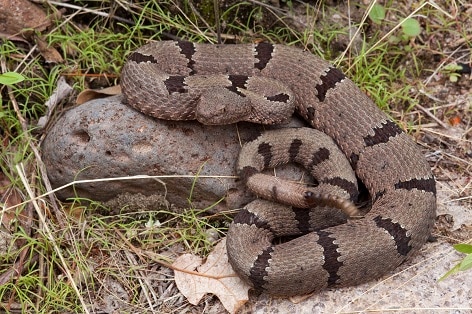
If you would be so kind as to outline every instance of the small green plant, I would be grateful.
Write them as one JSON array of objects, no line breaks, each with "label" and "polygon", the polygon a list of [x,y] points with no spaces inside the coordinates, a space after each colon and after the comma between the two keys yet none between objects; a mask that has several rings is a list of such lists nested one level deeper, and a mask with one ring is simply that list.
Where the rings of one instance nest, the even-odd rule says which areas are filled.
[{"label": "small green plant", "polygon": [[282,4],[283,3],[288,6],[288,7],[292,9],[293,7],[293,1],[289,0],[282,0]]},{"label": "small green plant", "polygon": [[381,24],[382,20],[384,20],[386,15],[385,8],[381,5],[377,3],[375,4],[374,4],[370,12],[369,13],[369,17],[373,22],[377,24]]},{"label": "small green plant", "polygon": [[416,19],[410,18],[406,18],[401,25],[402,30],[403,34],[410,38],[418,36],[421,32],[421,27],[419,23]]},{"label": "small green plant", "polygon": [[470,244],[455,244],[457,245],[453,245],[454,249],[459,252],[462,253],[466,254],[466,255],[461,262],[457,264],[439,279],[438,281],[442,281],[443,280],[451,275],[458,273],[460,271],[465,271],[472,268],[472,245]]},{"label": "small green plant", "polygon": [[0,74],[0,84],[7,85],[13,85],[23,81],[26,78],[21,75],[21,74],[14,72],[5,72],[7,73]]},{"label": "small green plant", "polygon": [[460,77],[461,76],[460,71],[463,70],[462,66],[457,64],[447,64],[443,69],[443,73],[449,76],[449,81],[453,83],[457,82]]},{"label": "small green plant", "polygon": [[[401,29],[402,33],[399,38],[394,36],[389,40],[398,42],[402,42],[414,37],[418,36],[421,32],[421,27],[419,23],[416,19],[409,17],[401,22]],[[386,16],[386,11],[384,7],[376,2],[372,7],[368,15],[371,20],[376,24],[381,24],[385,20]]]}]

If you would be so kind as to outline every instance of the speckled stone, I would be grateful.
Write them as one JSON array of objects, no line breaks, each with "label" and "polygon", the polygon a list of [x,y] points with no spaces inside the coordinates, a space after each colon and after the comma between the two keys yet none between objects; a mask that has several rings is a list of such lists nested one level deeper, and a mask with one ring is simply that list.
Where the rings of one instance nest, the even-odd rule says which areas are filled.
[{"label": "speckled stone", "polygon": [[[47,168],[49,178],[54,188],[64,185],[73,181],[140,175],[161,176],[180,175],[235,176],[234,170],[241,143],[256,138],[265,127],[247,123],[220,126],[206,126],[194,121],[166,121],[150,118],[123,104],[121,95],[108,98],[93,100],[67,111],[51,128],[42,144],[43,160]],[[249,200],[241,183],[233,178],[198,178],[192,193],[193,178],[178,178],[143,179],[82,183],[58,191],[57,196],[63,199],[76,196],[105,202],[121,193],[164,194],[169,202],[178,206],[189,207],[189,197],[196,208],[205,208],[225,197],[225,200],[218,205],[218,209],[237,208]],[[302,173],[292,166],[291,174],[295,179]]]}]

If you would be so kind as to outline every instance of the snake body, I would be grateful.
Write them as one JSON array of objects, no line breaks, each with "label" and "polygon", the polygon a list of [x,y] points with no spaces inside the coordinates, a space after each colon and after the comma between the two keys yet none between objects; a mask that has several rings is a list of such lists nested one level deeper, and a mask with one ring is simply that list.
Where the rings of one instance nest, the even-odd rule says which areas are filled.
[{"label": "snake body", "polygon": [[[350,80],[340,71],[325,61],[297,48],[266,43],[229,45],[213,45],[174,41],[163,41],[145,45],[131,54],[123,69],[121,83],[128,104],[145,113],[161,119],[182,120],[196,119],[207,124],[222,124],[243,121],[272,124],[286,121],[295,110],[311,127],[327,135],[333,141],[322,138],[320,143],[313,146],[307,144],[314,135],[302,135],[296,132],[270,134],[244,146],[238,164],[238,171],[246,183],[261,186],[262,196],[270,200],[258,199],[248,204],[235,218],[227,236],[227,249],[230,263],[238,274],[257,289],[284,296],[303,294],[329,287],[355,285],[377,278],[392,270],[417,251],[427,240],[431,232],[436,212],[436,194],[435,181],[427,162],[411,139],[394,123]],[[321,190],[313,191],[291,187],[287,192],[273,180],[263,183],[260,170],[288,162],[297,162],[315,174]],[[343,207],[345,203],[357,201],[356,178],[368,189],[372,204],[370,211],[362,219],[346,219],[334,209],[326,209],[323,202],[321,207],[302,209],[306,204],[282,205],[272,201],[289,198],[292,190],[302,200],[334,200],[335,207]],[[316,175],[317,165],[339,163],[337,149],[353,170],[344,170],[345,166]],[[287,235],[303,235],[285,243],[274,244],[272,239]]]}]

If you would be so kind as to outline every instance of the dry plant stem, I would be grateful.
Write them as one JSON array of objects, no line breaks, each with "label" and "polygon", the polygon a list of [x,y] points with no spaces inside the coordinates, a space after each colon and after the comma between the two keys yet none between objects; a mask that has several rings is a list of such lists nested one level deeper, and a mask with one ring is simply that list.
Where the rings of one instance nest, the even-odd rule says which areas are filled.
[{"label": "dry plant stem", "polygon": [[[71,14],[66,18],[57,26],[51,30],[50,29],[49,34],[55,33],[57,30],[61,28],[68,23],[77,15],[81,12],[79,11],[77,11],[72,14]],[[72,22],[69,24],[74,25]]]},{"label": "dry plant stem", "polygon": [[[17,267],[14,270],[17,276],[15,282],[18,283],[18,281],[25,268],[25,263],[29,263],[29,260],[26,260],[26,257],[29,252],[29,247],[26,247],[21,251],[19,260],[16,264]],[[14,300],[16,296],[16,292],[14,291],[11,295],[8,303],[11,304]],[[39,286],[38,289],[40,290]],[[41,297],[40,293],[39,296]],[[39,254],[34,254],[37,255]]]},{"label": "dry plant stem", "polygon": [[[146,261],[142,257],[145,253],[144,251],[136,247],[131,243],[128,240],[118,229],[114,228],[115,233],[118,234],[118,235],[131,250],[140,258],[141,262],[145,263]],[[172,268],[172,265],[166,262],[156,259],[153,258],[154,261],[163,266],[167,267]]]},{"label": "dry plant stem", "polygon": [[[178,6],[177,5],[176,9],[179,10],[182,15],[183,16],[184,16],[188,23],[197,31],[200,36],[204,37],[207,41],[211,42],[210,38],[204,33],[200,30],[200,29]],[[214,31],[212,30],[213,35],[215,35]],[[210,29],[212,29],[211,27]],[[202,20],[203,22],[203,19]]]},{"label": "dry plant stem", "polygon": [[[446,59],[441,62],[436,68],[434,71],[424,82],[425,85],[428,85],[431,81],[449,60],[451,60],[453,55],[458,52],[461,48],[462,47],[458,47],[446,57]],[[427,94],[422,91],[421,89],[420,92],[425,93],[423,94]]]},{"label": "dry plant stem", "polygon": [[[361,31],[361,27],[357,28],[355,33],[351,36],[351,32],[349,31],[350,40],[346,48],[337,59],[337,60],[334,64],[335,66],[339,66],[339,64],[344,58],[344,57],[350,50],[351,45],[354,43],[354,39],[358,36]],[[363,26],[365,22],[376,1],[371,1],[371,2],[365,12],[359,24]],[[353,63],[348,69],[346,72],[350,71],[354,65]],[[349,17],[349,29],[351,29],[351,20]],[[383,38],[378,41],[379,44],[381,42],[385,39]],[[348,13],[350,13],[350,4],[348,3],[349,10]],[[364,54],[368,55],[369,51],[368,51]],[[376,45],[374,45],[373,49]]]},{"label": "dry plant stem", "polygon": [[193,13],[198,16],[198,17],[205,25],[208,30],[212,33],[213,37],[219,39],[218,35],[219,34],[214,32],[212,27],[209,24],[203,17],[200,13],[195,7],[192,2],[193,1],[188,1],[188,5],[189,5]]},{"label": "dry plant stem", "polygon": [[[33,138],[31,138],[28,128],[27,122],[21,114],[18,104],[14,96],[11,88],[7,85],[8,94],[13,107],[22,128],[23,133],[26,138],[27,142],[34,154],[45,186],[48,191],[52,190],[44,164],[41,159],[41,157],[37,148],[34,144]],[[50,194],[49,198],[58,221],[63,229],[65,225],[64,221],[64,217],[57,204],[54,195]],[[26,249],[21,252],[20,256],[19,267],[16,272],[17,274],[21,274],[24,267],[23,263],[29,249]],[[45,264],[44,261],[44,257],[41,256],[40,260],[40,277],[44,278],[45,269],[44,271]],[[42,295],[40,287],[38,287],[37,295],[39,296],[36,302],[36,307],[39,308],[39,304]],[[32,211],[30,206],[27,207],[28,216],[32,219]],[[3,59],[1,65],[3,72],[6,68],[6,66]],[[30,223],[25,230],[29,235],[31,228]],[[38,259],[38,254],[35,254],[29,262]],[[33,49],[31,49],[27,56],[26,55],[22,62],[32,53]],[[12,301],[13,293],[9,301]],[[19,64],[16,70],[18,70]]]},{"label": "dry plant stem", "polygon": [[[434,129],[424,128],[424,131],[426,131],[436,135],[450,139],[456,141],[461,141],[466,142],[472,144],[472,140],[468,140],[464,138],[463,139],[463,134],[461,137],[453,136],[448,134],[442,133]],[[455,158],[464,162],[469,165],[472,163],[470,162],[455,156],[454,158]]]},{"label": "dry plant stem", "polygon": [[[87,305],[74,280],[72,273],[69,268],[65,259],[62,254],[61,250],[57,244],[44,215],[36,199],[32,203],[34,207],[42,225],[44,229],[44,233],[51,242],[56,253],[60,259],[61,264],[68,279],[71,285],[75,292],[78,299],[79,299],[85,313],[89,314],[89,311]],[[34,194],[32,189],[27,180],[23,166],[23,164],[17,165],[16,166],[17,171],[30,199],[34,199]]]},{"label": "dry plant stem", "polygon": [[[159,296],[156,296],[149,280],[145,273],[139,270],[135,270],[139,275],[137,278],[141,287],[143,290],[142,291],[151,310],[155,310],[153,304],[157,303],[158,297]],[[125,250],[124,253],[126,256],[129,262],[129,264],[137,268],[139,266],[135,258],[130,252]],[[152,293],[153,301],[151,298],[150,293]]]},{"label": "dry plant stem", "polygon": [[[364,55],[369,55],[371,51],[375,50],[379,44],[383,42],[392,35],[392,33],[396,31],[404,22],[418,13],[421,9],[427,5],[429,5],[435,8],[443,14],[447,16],[452,19],[455,17],[450,14],[445,10],[441,8],[431,0],[423,3],[407,16],[398,23],[388,32],[371,47],[365,51]],[[362,25],[363,25],[376,1],[372,1],[366,11],[360,23]],[[352,39],[347,48],[344,51],[338,58],[339,61],[343,59],[349,48],[352,43]],[[354,34],[352,38],[356,38],[356,37],[361,30],[361,28],[359,28]],[[354,62],[345,72],[350,72],[355,64]],[[334,65],[337,66],[339,62],[335,62]]]},{"label": "dry plant stem", "polygon": [[[25,233],[30,236],[33,236],[32,232],[33,210],[33,206],[30,202],[26,207],[27,220],[25,228]],[[44,275],[45,271],[44,270],[44,256],[37,253],[34,254],[37,256],[39,255],[39,269],[38,267],[39,274],[39,278],[46,278]],[[39,308],[39,305],[42,299],[42,289],[38,285],[36,295],[38,296],[36,299],[36,308]],[[36,186],[36,177],[34,171],[31,171],[31,177],[30,182],[31,180],[33,186]],[[22,255],[24,252],[24,256],[19,256],[24,259],[28,255],[26,255],[30,250],[30,246],[26,246],[24,250],[23,248]],[[25,265],[24,266],[22,262],[22,270],[17,273],[21,274],[23,270]],[[40,235],[35,234],[35,239]],[[26,262],[31,263],[30,258]]]},{"label": "dry plant stem", "polygon": [[[52,187],[48,178],[46,168],[42,161],[41,156],[37,148],[34,144],[34,139],[30,135],[28,128],[27,122],[21,114],[17,101],[12,92],[11,87],[7,86],[8,94],[11,102],[19,120],[22,128],[23,134],[25,137],[27,142],[34,154],[37,162],[38,167],[40,171],[42,179],[47,191],[51,191]],[[61,227],[64,228],[66,224],[65,223],[65,218],[59,208],[53,194],[50,192],[49,197],[53,210]],[[4,61],[2,58],[1,62],[2,72],[6,71],[6,66]],[[31,49],[27,56],[26,55],[24,59],[28,57],[28,55],[32,53],[33,49]]]},{"label": "dry plant stem", "polygon": [[20,257],[19,261],[15,262],[15,264],[2,274],[0,276],[0,285],[3,285],[7,283],[12,280],[13,277],[20,274],[20,270],[24,269],[24,268],[30,266],[28,265],[34,263],[39,260],[38,259],[39,255],[35,254],[25,262],[24,263],[23,257],[23,253],[25,257],[28,251],[29,250],[25,249],[20,252]]},{"label": "dry plant stem", "polygon": [[428,109],[424,107],[419,104],[414,105],[417,107],[428,116],[435,121],[441,126],[446,129],[449,129],[449,126],[436,117],[436,116],[429,111],[433,109]]},{"label": "dry plant stem", "polygon": [[470,133],[472,132],[472,127],[471,127],[465,131],[463,135],[465,137]]},{"label": "dry plant stem", "polygon": [[[19,70],[26,62],[32,54],[37,48],[37,45],[34,45],[21,61],[14,70],[14,72],[22,73],[24,72],[19,72]],[[6,71],[7,69],[3,59],[1,64],[2,68],[2,72]],[[24,67],[24,69],[28,68],[31,64],[31,62],[30,64],[26,64]],[[33,58],[29,61],[32,62],[33,62]],[[11,91],[11,89],[9,89],[9,94]],[[9,96],[10,98],[13,96]],[[19,113],[15,111],[17,114]]]},{"label": "dry plant stem", "polygon": [[91,13],[100,16],[117,20],[124,23],[131,25],[136,25],[133,21],[116,16],[106,13],[95,10],[88,9],[84,7],[79,6],[67,3],[54,1],[47,1],[47,4],[48,3],[55,6],[60,6],[79,11],[84,11],[82,12]]},{"label": "dry plant stem", "polygon": [[[120,237],[136,255],[140,256],[140,259],[142,259],[141,256],[145,255],[152,259],[155,262],[159,264],[172,270],[203,277],[219,280],[225,278],[229,277],[230,276],[214,276],[198,272],[185,269],[183,269],[176,267],[171,264],[158,259],[153,256],[153,254],[148,254],[151,252],[147,252],[136,247],[127,240],[126,238],[118,229],[114,228],[114,230]],[[235,275],[230,277],[233,277],[237,277],[236,273]]]},{"label": "dry plant stem", "polygon": [[467,35],[464,37],[459,39],[452,43],[451,42],[451,46],[460,46],[468,42],[472,41],[472,34],[468,35]]}]

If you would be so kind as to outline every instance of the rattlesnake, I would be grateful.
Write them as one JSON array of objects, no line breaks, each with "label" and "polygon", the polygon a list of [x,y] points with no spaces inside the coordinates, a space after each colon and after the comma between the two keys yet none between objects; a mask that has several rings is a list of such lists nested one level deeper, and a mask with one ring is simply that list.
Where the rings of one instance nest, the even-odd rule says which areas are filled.
[{"label": "rattlesnake", "polygon": [[[296,131],[272,133],[244,146],[238,165],[239,175],[251,185],[262,184],[262,193],[271,200],[285,199],[284,187],[273,180],[269,183],[260,182],[259,171],[277,164],[296,161],[312,171],[318,164],[333,162],[336,149],[340,149],[355,173],[342,177],[346,171],[330,172],[318,179],[322,191],[294,187],[299,199],[309,202],[319,199],[331,200],[343,206],[357,197],[357,178],[367,189],[371,197],[372,208],[363,218],[325,223],[322,218],[339,216],[334,209],[300,209],[300,204],[289,207],[261,199],[250,202],[235,218],[226,238],[229,261],[237,273],[256,288],[277,295],[294,295],[317,291],[325,287],[353,285],[377,278],[401,264],[427,241],[435,218],[436,204],[435,180],[427,163],[414,142],[341,72],[325,61],[297,48],[267,43],[228,45],[195,44],[181,41],[163,41],[147,44],[132,53],[122,71],[121,85],[128,104],[145,113],[161,119],[182,120],[196,119],[207,124],[223,124],[244,121],[272,124],[287,121],[294,110],[315,129],[324,133],[332,139],[333,143],[322,136],[321,142],[300,160],[299,156],[308,141]],[[290,234],[307,234],[282,244],[273,245],[273,238]],[[339,193],[331,192],[330,188],[338,188]]]}]

